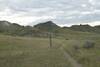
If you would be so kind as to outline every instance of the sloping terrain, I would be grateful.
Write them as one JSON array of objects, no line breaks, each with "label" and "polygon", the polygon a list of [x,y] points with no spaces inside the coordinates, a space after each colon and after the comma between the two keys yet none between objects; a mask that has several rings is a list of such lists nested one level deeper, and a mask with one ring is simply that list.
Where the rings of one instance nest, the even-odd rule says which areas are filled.
[{"label": "sloping terrain", "polygon": [[[78,35],[76,39],[68,40],[63,41],[63,47],[65,51],[69,54],[71,55],[69,56],[72,56],[80,65],[81,63],[83,67],[100,67],[100,34],[98,37],[95,35],[93,36],[92,34],[91,38],[89,38],[90,36],[85,35],[88,37],[84,39],[79,40],[81,39],[78,39]],[[91,46],[89,47],[85,47],[84,49],[84,45],[88,45],[90,44],[85,44],[87,41],[94,42],[94,45],[96,46],[92,47]]]},{"label": "sloping terrain", "polygon": [[[0,21],[0,67],[37,67],[74,67],[74,65],[80,67],[81,64],[82,66],[83,67],[100,67],[100,41],[99,26],[91,27],[87,25],[83,25],[77,26],[78,25],[69,28],[67,27],[63,27],[63,28],[58,26],[50,21],[49,22],[37,24],[37,25],[33,27],[29,26],[21,26],[17,24],[12,24],[6,21],[2,21],[1,23]],[[50,48],[49,41],[48,37],[50,36],[47,34],[51,32],[52,33],[53,41],[53,46],[54,47]],[[88,42],[89,40],[90,44],[93,42],[94,46],[89,46]],[[64,50],[63,52],[60,48],[62,47]],[[84,45],[85,43],[85,47],[84,49]],[[53,31],[52,29],[53,27]],[[52,27],[49,27],[50,26]],[[11,36],[8,36],[9,35]]]}]

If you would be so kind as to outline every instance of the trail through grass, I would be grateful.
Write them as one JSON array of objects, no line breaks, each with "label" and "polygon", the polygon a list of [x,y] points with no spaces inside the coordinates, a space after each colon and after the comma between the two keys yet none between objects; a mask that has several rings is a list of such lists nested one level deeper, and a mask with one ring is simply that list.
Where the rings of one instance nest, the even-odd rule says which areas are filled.
[{"label": "trail through grass", "polygon": [[[96,43],[94,48],[86,49],[82,47],[83,45],[86,41],[87,40],[69,40],[62,42],[64,43],[63,46],[64,50],[69,54],[80,64],[82,64],[83,67],[100,67],[100,44],[99,46],[100,42],[100,38],[96,39],[92,39],[92,41],[94,41]],[[74,45],[78,45],[79,47],[79,49],[77,50],[75,50]]]}]

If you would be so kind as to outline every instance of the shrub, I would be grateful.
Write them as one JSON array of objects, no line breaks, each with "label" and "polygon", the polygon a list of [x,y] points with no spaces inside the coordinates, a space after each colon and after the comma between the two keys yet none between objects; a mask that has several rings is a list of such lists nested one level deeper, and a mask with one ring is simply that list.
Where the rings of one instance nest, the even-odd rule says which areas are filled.
[{"label": "shrub", "polygon": [[69,40],[67,37],[65,40]]},{"label": "shrub", "polygon": [[90,48],[94,48],[95,44],[94,42],[90,41],[86,41],[84,45],[83,44],[83,48],[89,49]]},{"label": "shrub", "polygon": [[81,48],[77,45],[75,45],[72,47],[76,50],[80,49]]}]

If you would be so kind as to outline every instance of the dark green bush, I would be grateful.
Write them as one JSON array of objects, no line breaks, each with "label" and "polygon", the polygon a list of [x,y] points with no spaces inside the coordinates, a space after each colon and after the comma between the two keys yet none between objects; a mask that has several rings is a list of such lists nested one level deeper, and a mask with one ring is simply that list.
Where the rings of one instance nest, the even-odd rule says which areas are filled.
[{"label": "dark green bush", "polygon": [[83,44],[83,48],[89,49],[90,48],[94,48],[95,47],[95,43],[91,41],[86,41],[84,45]]}]

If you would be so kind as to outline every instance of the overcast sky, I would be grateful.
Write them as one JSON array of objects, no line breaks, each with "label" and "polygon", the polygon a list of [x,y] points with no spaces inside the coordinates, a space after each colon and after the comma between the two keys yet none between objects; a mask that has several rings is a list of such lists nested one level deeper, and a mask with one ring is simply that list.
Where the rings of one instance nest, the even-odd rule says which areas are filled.
[{"label": "overcast sky", "polygon": [[22,25],[33,25],[38,23],[43,22],[50,20],[54,21],[57,24],[63,26],[69,26],[75,24],[89,24],[94,26],[95,25],[100,25],[100,0],[0,0],[0,20],[5,20],[9,21],[13,23],[18,23]]}]

